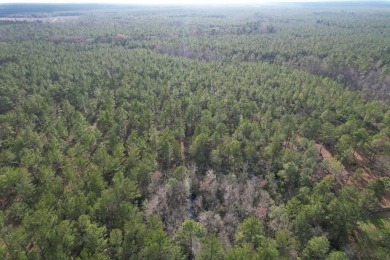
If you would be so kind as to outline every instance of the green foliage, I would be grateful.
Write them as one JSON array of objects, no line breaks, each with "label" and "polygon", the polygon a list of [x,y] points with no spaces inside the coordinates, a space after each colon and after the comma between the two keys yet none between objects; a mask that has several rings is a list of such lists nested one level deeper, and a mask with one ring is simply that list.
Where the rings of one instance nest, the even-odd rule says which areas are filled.
[{"label": "green foliage", "polygon": [[199,166],[206,165],[207,165],[209,158],[209,139],[207,134],[206,133],[202,133],[195,137],[194,136],[194,140],[191,145],[189,149],[190,152],[194,160]]},{"label": "green foliage", "polygon": [[173,243],[166,233],[161,228],[156,230],[149,234],[146,240],[145,245],[141,252],[142,258],[147,259],[170,259],[179,260],[184,258],[179,247],[173,244]]},{"label": "green foliage", "polygon": [[111,258],[116,259],[120,259],[121,254],[122,256],[123,250],[122,246],[123,236],[122,231],[119,229],[113,229],[110,233],[109,238],[109,242],[111,250]]},{"label": "green foliage", "polygon": [[333,253],[332,251],[326,259],[327,260],[346,260],[348,259],[347,255],[343,252],[338,251],[334,251]]},{"label": "green foliage", "polygon": [[97,219],[106,225],[110,228],[114,228],[123,227],[124,223],[131,218],[132,214],[138,211],[136,207],[133,203],[139,196],[136,184],[132,181],[127,178],[125,178],[122,172],[117,172],[113,179],[113,184],[111,188],[105,189],[102,193],[100,198],[96,202],[94,209]]},{"label": "green foliage", "polygon": [[197,259],[202,259],[207,260],[205,259],[213,260],[224,259],[224,250],[222,245],[220,241],[217,237],[213,235],[210,235],[203,238],[202,237],[201,244],[201,249],[199,253],[196,258]]},{"label": "green foliage", "polygon": [[[389,60],[390,37],[388,7],[374,8],[335,7],[285,8],[281,13],[272,8],[229,8],[159,9],[138,7],[115,9],[105,12],[76,11],[78,18],[53,12],[46,6],[24,14],[30,22],[0,21],[0,259],[7,259],[233,259],[345,259],[345,254],[336,250],[353,247],[347,256],[365,259],[388,259],[388,223],[383,220],[367,219],[369,212],[389,192],[390,182],[385,175],[390,168]],[[0,13],[21,15],[5,6]],[[32,17],[43,18],[43,22],[31,21]],[[367,173],[373,180],[366,184]]]},{"label": "green foliage", "polygon": [[291,259],[296,258],[298,253],[299,247],[299,243],[290,231],[281,229],[276,232],[275,238],[279,252],[281,257],[286,257],[284,258]]},{"label": "green foliage", "polygon": [[157,142],[157,149],[159,158],[165,170],[179,163],[181,158],[180,153],[180,145],[178,141],[175,138],[172,132],[168,130],[162,133]]},{"label": "green foliage", "polygon": [[329,242],[327,238],[323,236],[319,237],[315,237],[309,240],[304,250],[303,251],[303,256],[307,259],[325,259],[329,250]]},{"label": "green foliage", "polygon": [[79,245],[82,249],[81,254],[83,257],[90,258],[104,258],[104,254],[107,249],[107,240],[105,237],[106,231],[106,227],[100,227],[95,223],[91,223],[89,217],[85,215],[81,215],[78,220],[79,232],[83,235],[81,239],[81,245]]},{"label": "green foliage", "polygon": [[225,259],[230,260],[238,260],[255,259],[255,256],[256,252],[254,251],[253,250],[251,245],[245,243],[240,246],[235,246],[237,247],[232,248],[228,251],[227,252],[225,256]]},{"label": "green foliage", "polygon": [[257,248],[261,245],[265,238],[264,235],[264,229],[263,225],[257,218],[253,217],[248,217],[250,218],[245,219],[237,228],[235,237],[238,244],[239,243],[246,243],[251,244],[253,248]]},{"label": "green foliage", "polygon": [[279,252],[277,248],[277,244],[275,240],[274,239],[266,238],[263,242],[261,246],[258,250],[258,256],[260,259],[273,260],[280,259]]},{"label": "green foliage", "polygon": [[194,256],[193,251],[194,242],[195,243],[197,242],[205,235],[206,231],[202,224],[198,223],[191,219],[186,219],[180,226],[178,230],[176,232],[174,236],[174,239],[179,246],[180,244],[180,246],[185,254],[190,257]]},{"label": "green foliage", "polygon": [[386,191],[390,190],[390,178],[388,177],[383,177],[372,181],[368,183],[368,188],[372,190],[375,194],[376,197],[379,198],[383,197]]},{"label": "green foliage", "polygon": [[388,219],[380,218],[376,220],[372,218],[372,221],[359,222],[359,231],[358,235],[360,252],[361,256],[365,258],[378,258],[376,259],[386,258],[390,254],[389,247],[390,223]]}]

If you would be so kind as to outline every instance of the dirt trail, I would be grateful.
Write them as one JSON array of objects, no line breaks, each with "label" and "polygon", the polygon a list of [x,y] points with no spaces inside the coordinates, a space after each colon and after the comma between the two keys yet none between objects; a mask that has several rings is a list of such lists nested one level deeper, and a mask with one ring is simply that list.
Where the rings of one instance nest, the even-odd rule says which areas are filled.
[{"label": "dirt trail", "polygon": [[184,163],[186,161],[185,148],[184,142],[181,142],[181,156]]},{"label": "dirt trail", "polygon": [[389,208],[390,206],[390,192],[385,192],[385,193],[378,205],[379,207],[384,208]]},{"label": "dirt trail", "polygon": [[[319,143],[316,143],[315,145],[318,153],[320,154],[323,160],[326,159],[334,159],[332,154],[331,153],[326,147]],[[336,180],[340,185],[351,184],[350,180],[349,182],[350,176],[350,172],[346,170],[344,166],[343,167],[343,171],[339,173],[338,178],[337,176]]]},{"label": "dirt trail", "polygon": [[315,144],[315,145],[317,149],[317,151],[321,154],[322,158],[326,159],[331,158],[333,157],[331,153],[322,145],[318,143]]},{"label": "dirt trail", "polygon": [[[370,172],[367,168],[362,165],[363,162],[364,164],[364,160],[363,158],[359,153],[355,152],[354,155],[354,156],[356,160],[359,164],[363,170],[362,178],[365,182],[366,183],[372,180],[378,178]],[[319,154],[321,155],[323,159],[326,159],[333,158],[333,156],[329,150],[321,144],[320,143],[316,143],[315,145]],[[354,174],[355,173],[350,170],[346,169],[346,171],[348,174],[348,179],[351,179]]]},{"label": "dirt trail", "polygon": [[[364,186],[368,184],[369,182],[378,178],[380,178],[374,174],[368,169],[364,166],[365,160],[359,153],[355,151],[354,153],[354,157],[355,159],[364,171],[361,178],[365,183],[365,185]],[[390,192],[385,192],[385,193],[381,200],[379,201],[378,206],[382,208],[389,208],[390,206]]]},{"label": "dirt trail", "polygon": [[[378,176],[377,176],[370,171],[366,166],[365,168],[365,160],[362,155],[355,151],[354,154],[354,158],[362,170],[363,168],[363,172],[359,181],[357,182],[353,180],[355,173],[350,170],[347,169],[348,175],[347,179],[346,179],[344,184],[350,184],[354,183],[360,188],[364,188],[369,182],[378,178]],[[333,157],[330,151],[325,148],[322,144],[316,143],[315,145],[319,154],[321,155],[323,159],[328,159]],[[386,208],[390,207],[390,192],[386,192],[385,194],[380,201],[379,200],[378,206],[382,208]]]},{"label": "dirt trail", "polygon": [[367,184],[369,182],[378,178],[378,177],[371,172],[366,166],[365,168],[365,161],[362,155],[355,151],[353,155],[357,163],[363,171],[363,173],[361,177],[361,181],[364,183],[359,187],[365,187]]},{"label": "dirt trail", "polygon": [[363,158],[359,153],[355,151],[354,154],[354,158],[360,163],[364,163],[364,159]]}]

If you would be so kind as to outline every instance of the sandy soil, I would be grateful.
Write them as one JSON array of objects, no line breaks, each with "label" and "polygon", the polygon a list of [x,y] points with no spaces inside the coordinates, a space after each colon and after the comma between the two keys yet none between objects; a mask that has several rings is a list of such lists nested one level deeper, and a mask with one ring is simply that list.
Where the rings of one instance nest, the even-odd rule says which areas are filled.
[{"label": "sandy soil", "polygon": [[315,145],[317,149],[317,151],[321,154],[322,158],[326,159],[334,157],[332,155],[322,144],[316,143]]},{"label": "sandy soil", "polygon": [[385,194],[382,198],[378,205],[379,207],[384,208],[390,208],[390,192],[385,192]]},{"label": "sandy soil", "polygon": [[185,151],[185,147],[184,142],[181,142],[181,156],[183,161],[185,162],[186,160]]},{"label": "sandy soil", "polygon": [[[344,184],[351,184],[355,182],[356,185],[360,188],[364,188],[369,182],[378,178],[375,174],[370,171],[365,165],[366,162],[362,155],[357,152],[354,152],[354,157],[356,161],[363,170],[363,173],[360,179],[357,183],[353,180],[354,172],[349,171],[347,179],[346,179]],[[324,159],[333,157],[330,151],[325,148],[322,144],[316,143],[316,147],[318,152]],[[384,208],[390,208],[390,192],[386,192],[385,194],[379,202],[377,207]]]}]

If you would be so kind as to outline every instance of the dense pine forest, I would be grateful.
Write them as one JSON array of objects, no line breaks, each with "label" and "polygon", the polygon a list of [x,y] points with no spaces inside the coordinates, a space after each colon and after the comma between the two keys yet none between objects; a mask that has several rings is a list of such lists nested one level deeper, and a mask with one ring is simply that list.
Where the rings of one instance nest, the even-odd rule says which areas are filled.
[{"label": "dense pine forest", "polygon": [[323,259],[332,260],[355,259],[390,259],[390,253],[390,136],[390,4],[300,4],[242,7],[169,7],[62,5],[0,5],[0,259]]}]

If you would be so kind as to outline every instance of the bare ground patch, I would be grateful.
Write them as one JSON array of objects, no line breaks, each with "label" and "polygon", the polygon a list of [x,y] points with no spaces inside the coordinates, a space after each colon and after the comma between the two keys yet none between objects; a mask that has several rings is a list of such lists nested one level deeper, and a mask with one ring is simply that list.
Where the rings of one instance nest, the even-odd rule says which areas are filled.
[{"label": "bare ground patch", "polygon": [[[361,175],[358,179],[354,178],[356,173],[351,170],[353,169],[346,169],[347,173],[347,178],[343,180],[344,184],[350,184],[354,183],[358,187],[362,189],[366,187],[368,183],[379,178],[380,177],[370,170],[366,165],[366,161],[364,157],[359,153],[355,151],[354,154],[354,158],[356,162],[363,171]],[[319,143],[316,143],[315,145],[318,152],[323,159],[333,158],[332,154],[326,147]],[[378,207],[383,208],[390,208],[390,192],[385,192],[384,196],[381,199],[378,203]]]}]

